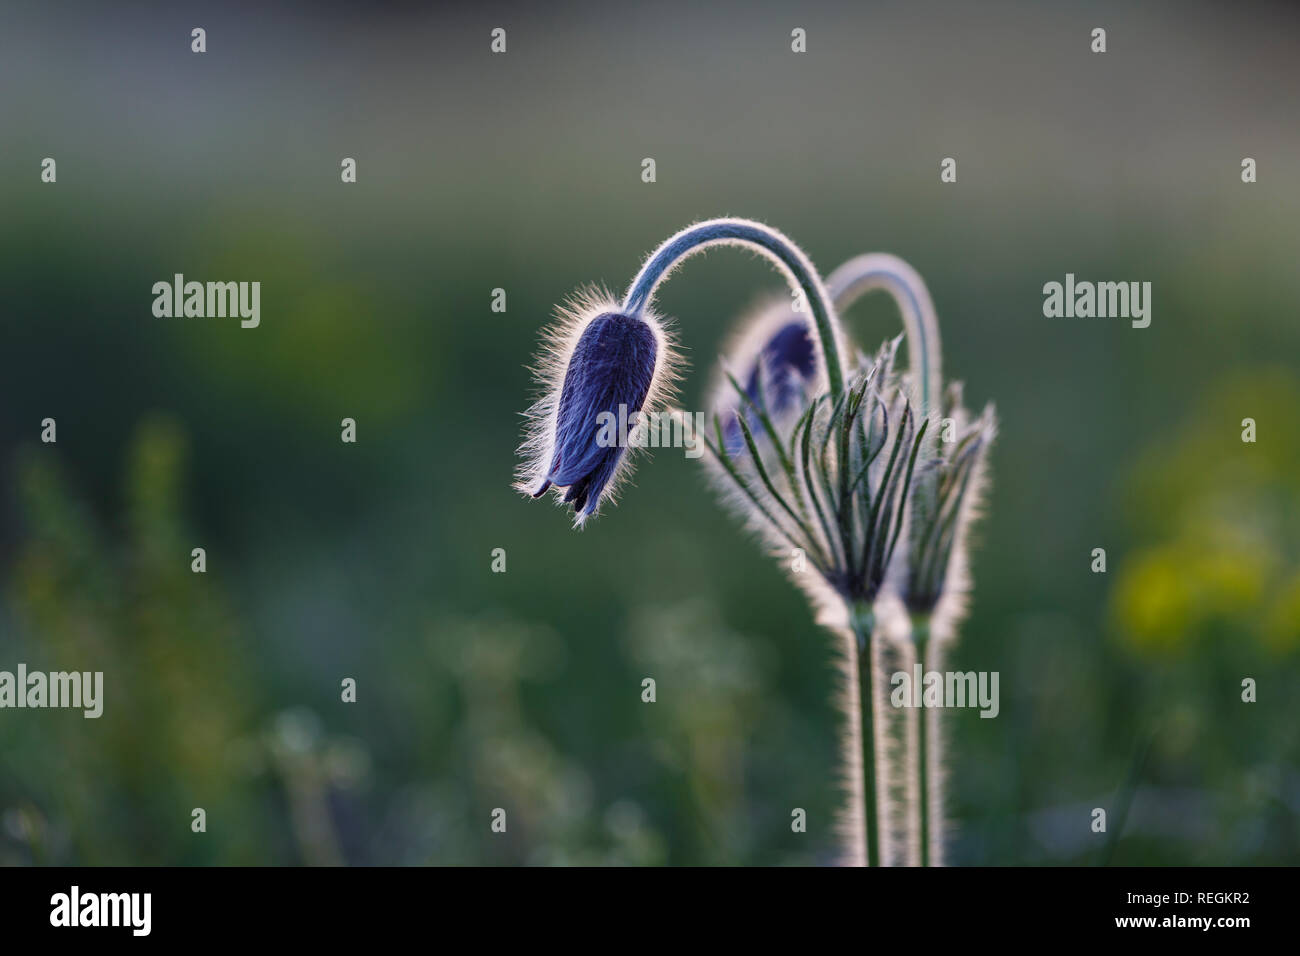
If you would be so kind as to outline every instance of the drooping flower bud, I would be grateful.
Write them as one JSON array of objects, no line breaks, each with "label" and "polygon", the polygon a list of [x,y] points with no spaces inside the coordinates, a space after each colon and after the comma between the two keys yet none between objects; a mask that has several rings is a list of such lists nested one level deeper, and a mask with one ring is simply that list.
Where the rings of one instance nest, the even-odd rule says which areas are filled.
[{"label": "drooping flower bud", "polygon": [[549,336],[536,372],[545,392],[529,413],[529,435],[520,451],[526,459],[520,473],[520,489],[537,498],[554,486],[563,503],[572,505],[578,526],[598,511],[601,502],[612,494],[626,466],[630,437],[641,412],[658,405],[671,381],[676,352],[661,322],[652,315],[623,312],[611,301],[591,293],[561,312],[560,324]]}]

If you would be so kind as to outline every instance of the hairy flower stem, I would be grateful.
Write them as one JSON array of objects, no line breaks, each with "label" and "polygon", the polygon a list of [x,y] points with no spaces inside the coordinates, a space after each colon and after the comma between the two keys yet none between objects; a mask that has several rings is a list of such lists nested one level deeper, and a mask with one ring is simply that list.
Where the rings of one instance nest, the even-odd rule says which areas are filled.
[{"label": "hairy flower stem", "polygon": [[652,253],[628,289],[623,302],[623,311],[634,315],[648,304],[661,280],[682,260],[712,245],[725,244],[751,247],[777,264],[795,290],[802,292],[812,312],[832,402],[838,401],[844,390],[838,322],[832,301],[819,275],[804,252],[784,234],[760,223],[743,219],[721,218],[695,224],[670,237]]},{"label": "hairy flower stem", "polygon": [[[934,708],[927,713],[927,750],[925,771],[927,790],[927,830],[926,837],[928,866],[945,866],[947,837],[945,755],[948,743],[944,723],[944,708]],[[932,627],[930,638],[926,669],[943,673],[945,657],[953,643],[954,635],[936,632]]]},{"label": "hairy flower stem", "polygon": [[[927,749],[928,726],[931,722],[929,711],[923,708],[917,717],[916,736],[916,757],[914,763],[916,770],[916,779],[917,845],[919,859],[915,861],[916,865],[930,866],[930,810],[929,765]],[[929,618],[917,616],[912,619],[912,639],[915,649],[915,659],[922,664],[922,679],[929,668],[928,649],[930,642]]]},{"label": "hairy flower stem", "polygon": [[893,297],[901,313],[906,334],[911,372],[917,388],[921,417],[939,408],[941,385],[941,346],[935,309],[925,283],[914,269],[898,257],[883,253],[872,253],[855,257],[837,268],[826,280],[826,286],[836,309],[842,314],[860,297],[873,290],[883,289]]},{"label": "hairy flower stem", "polygon": [[859,761],[860,787],[856,787],[861,804],[857,809],[861,819],[866,866],[879,866],[881,858],[880,835],[878,823],[876,748],[874,709],[877,696],[875,692],[875,647],[874,642],[875,618],[870,606],[858,605],[850,610],[850,619],[857,670],[857,687],[850,688],[849,697],[851,704],[856,698],[857,706]]},{"label": "hairy flower stem", "polygon": [[[915,776],[915,799],[910,808],[912,818],[911,829],[918,836],[909,853],[910,865],[931,866],[945,866],[946,800],[944,789],[944,751],[946,747],[943,724],[943,708],[925,706],[914,712],[915,732],[908,740],[915,749],[913,758],[907,762]],[[915,651],[915,660],[922,664],[922,680],[929,673],[942,671],[945,655],[952,642],[952,634],[940,631],[931,617],[925,614],[910,615],[911,641]],[[920,691],[924,702],[924,685]]]},{"label": "hairy flower stem", "polygon": [[842,735],[842,782],[845,792],[845,804],[839,815],[837,830],[844,843],[841,865],[852,867],[863,867],[869,865],[868,834],[864,810],[866,805],[863,757],[860,684],[858,639],[852,628],[845,629],[833,628],[832,632],[843,644],[844,665],[841,704],[845,726]]},{"label": "hairy flower stem", "polygon": [[901,866],[916,865],[914,849],[918,846],[917,822],[912,811],[917,805],[916,784],[917,776],[911,763],[915,753],[915,709],[891,706],[888,675],[911,672],[913,660],[911,643],[898,641],[886,628],[878,626],[874,637],[875,681],[875,742],[877,809],[877,828],[880,864],[884,866]]}]

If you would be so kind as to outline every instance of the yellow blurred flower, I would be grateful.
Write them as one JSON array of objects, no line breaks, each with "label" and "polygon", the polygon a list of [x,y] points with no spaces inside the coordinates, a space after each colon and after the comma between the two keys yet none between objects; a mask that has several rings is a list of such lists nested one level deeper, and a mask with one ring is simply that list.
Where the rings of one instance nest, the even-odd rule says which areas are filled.
[{"label": "yellow blurred flower", "polygon": [[[1151,447],[1134,470],[1129,501],[1137,533],[1153,542],[1120,566],[1112,595],[1112,612],[1121,639],[1141,654],[1181,654],[1191,642],[1211,629],[1252,640],[1271,653],[1284,654],[1300,649],[1300,575],[1294,543],[1300,506],[1300,448],[1288,429],[1277,427],[1275,410],[1297,407],[1300,392],[1291,373],[1281,370],[1262,370],[1256,374],[1231,377],[1210,393],[1203,409],[1174,436]],[[1275,426],[1263,432],[1255,443],[1240,442],[1235,422],[1255,416]]]},{"label": "yellow blurred flower", "polygon": [[1199,616],[1192,590],[1188,583],[1184,563],[1178,549],[1166,547],[1149,550],[1139,555],[1121,574],[1114,592],[1113,601],[1122,635],[1138,650],[1150,653],[1166,653],[1174,651],[1189,631],[1199,623]]}]

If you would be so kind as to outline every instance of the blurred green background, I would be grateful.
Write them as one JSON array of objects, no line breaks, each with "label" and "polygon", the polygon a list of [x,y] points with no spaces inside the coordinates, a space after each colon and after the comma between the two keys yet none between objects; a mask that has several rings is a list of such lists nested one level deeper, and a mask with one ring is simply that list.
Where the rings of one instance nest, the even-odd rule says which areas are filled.
[{"label": "blurred green background", "polygon": [[[0,28],[0,668],[103,670],[105,712],[0,711],[0,863],[811,864],[833,859],[837,721],[830,650],[799,596],[714,500],[699,463],[667,450],[639,463],[634,490],[580,535],[560,511],[509,490],[533,350],[555,303],[586,281],[622,289],[653,245],[690,221],[727,213],[765,220],[796,238],[824,271],[865,250],[897,252],[925,275],[940,313],[947,374],[964,380],[971,405],[996,400],[1002,423],[973,570],[977,588],[954,667],[1001,672],[1001,716],[953,715],[954,862],[965,864],[1274,864],[1300,861],[1300,330],[1297,10],[1287,5],[950,3],[489,6],[5,6]],[[661,293],[692,361],[681,403],[701,408],[711,366],[735,316],[780,281],[761,261],[724,250],[688,264]],[[155,319],[150,286],[179,272],[192,279],[261,281],[262,326],[246,331],[233,319]],[[1041,287],[1065,276],[1153,283],[1153,323],[1043,317]],[[867,349],[899,327],[889,301],[875,296],[852,310],[851,329]],[[1090,833],[1090,811],[1132,800],[1119,842]],[[957,159],[958,183],[939,184],[941,158]],[[507,28],[508,53],[488,53],[494,26]],[[341,158],[357,159],[358,183],[340,183]],[[190,573],[191,548],[207,549],[208,573]],[[1258,160],[1259,182],[1240,182],[1243,156]],[[206,28],[208,53],[190,53],[192,27]],[[1089,52],[1094,26],[1108,29],[1108,52]],[[658,703],[640,702],[642,677],[656,677]],[[808,53],[790,53],[792,28],[807,29]],[[356,445],[338,440],[343,417],[358,421]],[[808,833],[791,833],[792,808],[808,810]],[[1258,681],[1258,703],[1240,702],[1242,678]],[[495,807],[508,809],[508,833],[489,831]],[[45,156],[57,159],[57,184],[39,181]],[[492,549],[507,549],[507,573],[490,573]],[[357,703],[340,702],[342,678],[357,680]],[[190,832],[193,807],[207,810],[207,833]],[[657,183],[640,181],[642,158],[656,158]],[[57,419],[57,444],[40,442],[45,417]],[[1107,549],[1107,573],[1089,571],[1095,547]],[[1258,442],[1240,441],[1244,417],[1257,420]],[[496,287],[508,291],[504,315],[488,308]]]}]

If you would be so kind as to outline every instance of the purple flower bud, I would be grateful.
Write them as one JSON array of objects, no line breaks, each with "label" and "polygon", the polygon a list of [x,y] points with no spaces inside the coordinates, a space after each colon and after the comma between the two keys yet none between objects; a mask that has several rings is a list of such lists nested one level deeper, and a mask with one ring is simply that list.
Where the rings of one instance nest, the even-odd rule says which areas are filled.
[{"label": "purple flower bud", "polygon": [[[807,321],[791,311],[788,300],[782,299],[741,324],[739,339],[727,352],[725,360],[750,399],[777,421],[783,421],[791,410],[802,411],[817,382],[819,370],[819,355]],[[763,434],[756,411],[739,398],[729,382],[723,381],[717,386],[713,408],[722,412],[724,440],[728,454],[743,455],[746,451],[739,422],[742,413],[755,436]]]},{"label": "purple flower bud", "polygon": [[762,383],[771,412],[780,412],[801,398],[804,383],[812,378],[816,370],[816,353],[806,324],[796,320],[782,327],[765,346],[755,367],[750,373],[746,387],[752,397],[756,395],[760,386],[760,370],[764,370],[765,377]]},{"label": "purple flower bud", "polygon": [[[795,320],[783,326],[765,345],[749,373],[743,381],[746,392],[760,407],[765,406],[771,416],[779,418],[790,409],[800,404],[816,371],[817,359],[815,348],[805,323]],[[725,434],[728,445],[738,450],[744,447],[738,420],[734,417],[727,424]],[[750,409],[747,422],[754,433],[760,430],[756,414]]]},{"label": "purple flower bud", "polygon": [[568,313],[559,332],[553,333],[539,371],[547,392],[530,413],[533,421],[532,433],[522,450],[528,458],[519,488],[536,498],[552,488],[563,491],[561,502],[572,505],[578,525],[597,512],[601,501],[612,493],[628,451],[624,422],[631,430],[640,411],[657,400],[669,377],[666,369],[672,359],[673,348],[659,322],[651,316],[621,313],[612,303],[588,296],[578,311]]}]

